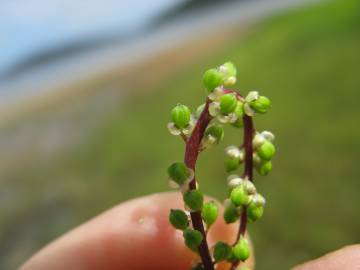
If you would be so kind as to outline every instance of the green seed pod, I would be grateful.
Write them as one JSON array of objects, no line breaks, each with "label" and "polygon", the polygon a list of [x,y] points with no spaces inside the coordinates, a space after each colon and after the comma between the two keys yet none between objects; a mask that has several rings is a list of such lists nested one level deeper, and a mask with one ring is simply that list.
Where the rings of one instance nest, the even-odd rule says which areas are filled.
[{"label": "green seed pod", "polygon": [[224,136],[224,130],[222,126],[217,124],[215,124],[207,128],[205,132],[205,136],[212,136],[215,140],[215,144],[217,144],[221,141],[223,140]]},{"label": "green seed pod", "polygon": [[271,159],[274,155],[276,151],[275,146],[270,142],[266,140],[257,150],[257,153],[260,158],[267,161]]},{"label": "green seed pod", "polygon": [[183,162],[176,162],[174,163],[168,167],[168,174],[171,180],[172,180],[178,184],[180,185],[184,184],[187,179],[189,178],[190,174],[189,170]]},{"label": "green seed pod", "polygon": [[241,206],[246,205],[249,201],[249,197],[245,189],[244,185],[240,185],[232,190],[230,194],[230,198],[232,202],[235,206]]},{"label": "green seed pod", "polygon": [[184,236],[186,246],[192,250],[192,251],[197,252],[198,250],[198,248],[201,243],[203,239],[203,238],[202,234],[198,231],[193,229],[185,229],[183,233],[183,238]]},{"label": "green seed pod", "polygon": [[272,162],[270,161],[265,161],[261,163],[260,164],[260,165],[256,167],[257,170],[260,175],[263,176],[267,175],[272,169]]},{"label": "green seed pod", "polygon": [[172,225],[177,229],[181,230],[185,230],[189,225],[189,222],[188,217],[184,211],[176,209],[171,209],[170,211],[169,220]]},{"label": "green seed pod", "polygon": [[188,125],[190,121],[191,113],[190,109],[186,106],[181,104],[177,104],[172,110],[171,113],[171,120],[179,129],[183,129],[184,128]]},{"label": "green seed pod", "polygon": [[251,101],[249,104],[250,106],[255,112],[260,113],[266,113],[271,106],[271,100],[264,96],[260,96],[255,100]]},{"label": "green seed pod", "polygon": [[250,247],[248,241],[243,237],[241,237],[237,244],[233,247],[232,252],[233,256],[238,260],[244,261],[248,259],[250,256]]},{"label": "green seed pod", "polygon": [[239,128],[242,128],[243,126],[243,120],[244,110],[244,106],[243,102],[239,101],[237,102],[237,106],[234,112],[235,116],[236,114],[237,119],[233,124],[232,122],[232,126]]},{"label": "green seed pod", "polygon": [[230,203],[225,207],[224,212],[224,219],[227,224],[236,222],[239,217],[239,214],[237,210],[235,205],[232,203]]},{"label": "green seed pod", "polygon": [[229,158],[225,160],[225,166],[226,172],[231,172],[237,169],[240,165],[240,160],[241,162],[240,158]]},{"label": "green seed pod", "polygon": [[218,216],[218,211],[219,213],[218,207],[215,202],[208,202],[203,205],[202,212],[202,217],[208,228],[215,222]]},{"label": "green seed pod", "polygon": [[263,206],[258,206],[254,203],[250,203],[247,208],[247,214],[249,219],[254,222],[255,221],[259,219],[263,216],[264,209]]},{"label": "green seed pod", "polygon": [[198,211],[201,210],[203,206],[203,202],[204,198],[202,192],[198,190],[191,190],[184,193],[183,196],[184,201],[189,208],[194,211]]},{"label": "green seed pod", "polygon": [[220,97],[220,110],[223,115],[227,115],[228,114],[234,112],[237,106],[237,99],[235,95],[236,94],[231,93],[227,93],[229,94],[225,94]]},{"label": "green seed pod", "polygon": [[214,247],[214,256],[215,262],[218,262],[226,260],[232,255],[232,248],[227,243],[219,241],[216,244]]},{"label": "green seed pod", "polygon": [[203,78],[203,83],[209,92],[210,93],[217,87],[218,87],[223,84],[223,76],[218,70],[213,68],[214,69],[210,69],[205,72]]}]

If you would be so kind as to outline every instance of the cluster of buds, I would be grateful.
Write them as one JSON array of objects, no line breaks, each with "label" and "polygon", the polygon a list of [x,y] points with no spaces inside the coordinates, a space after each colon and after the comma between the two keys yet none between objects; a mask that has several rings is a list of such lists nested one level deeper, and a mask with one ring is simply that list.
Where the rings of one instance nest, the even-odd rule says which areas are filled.
[{"label": "cluster of buds", "polygon": [[254,183],[245,178],[245,180],[237,175],[230,175],[228,178],[228,185],[230,190],[229,194],[229,198],[225,200],[225,204],[224,219],[226,223],[233,223],[237,221],[243,212],[246,209],[248,217],[251,221],[255,221],[262,217],[265,203],[265,199],[262,195],[258,193]]},{"label": "cluster of buds", "polygon": [[[245,97],[237,92],[224,88],[236,84],[236,68],[231,62],[227,62],[217,68],[213,68],[206,71],[203,77],[203,82],[208,93],[206,103],[199,106],[193,115],[187,106],[178,103],[171,111],[171,121],[168,125],[169,132],[174,135],[181,135],[186,142],[187,150],[194,148],[192,152],[197,153],[220,143],[224,137],[223,125],[227,124],[239,128],[244,128],[244,141],[241,146],[231,145],[225,148],[226,159],[225,164],[226,172],[232,172],[238,169],[242,163],[246,168],[242,177],[235,175],[230,175],[227,180],[229,191],[229,197],[225,200],[223,218],[226,223],[233,223],[238,221],[244,214],[247,220],[254,222],[263,216],[265,203],[265,198],[258,193],[252,179],[252,168],[256,169],[260,175],[267,175],[272,169],[271,160],[275,153],[275,148],[273,144],[274,136],[270,131],[257,132],[249,122],[255,114],[265,114],[271,106],[271,102],[267,97],[259,95],[258,91],[251,91]],[[202,262],[196,263],[192,269],[212,270],[216,264],[222,261],[230,262],[234,268],[239,262],[247,260],[250,255],[250,247],[245,235],[245,230],[239,232],[236,243],[231,245],[222,241],[217,242],[211,249],[199,253],[201,243],[206,240],[206,233],[218,218],[219,208],[215,202],[211,201],[205,202],[204,196],[194,178],[194,171],[182,162],[175,162],[169,166],[168,171],[170,186],[179,189],[182,193],[184,204],[184,209],[174,209],[170,211],[169,221],[175,228],[182,231],[186,246],[193,251],[200,254]],[[210,262],[202,257],[207,251],[213,260]],[[191,220],[195,215],[202,223],[196,222],[192,224]],[[196,129],[196,135],[192,134]],[[188,166],[194,167],[194,163]]]},{"label": "cluster of buds", "polygon": [[271,132],[267,131],[264,131],[260,133],[257,132],[254,137],[252,143],[255,150],[253,154],[254,165],[258,173],[263,176],[267,175],[271,170],[272,168],[272,164],[271,160],[274,155],[276,151],[276,149],[273,143],[275,137]]},{"label": "cluster of buds", "polygon": [[185,105],[179,103],[172,109],[171,114],[171,122],[168,123],[168,129],[171,134],[176,136],[181,135],[189,136],[191,133],[195,125],[196,120],[195,119],[191,113],[190,109]]}]

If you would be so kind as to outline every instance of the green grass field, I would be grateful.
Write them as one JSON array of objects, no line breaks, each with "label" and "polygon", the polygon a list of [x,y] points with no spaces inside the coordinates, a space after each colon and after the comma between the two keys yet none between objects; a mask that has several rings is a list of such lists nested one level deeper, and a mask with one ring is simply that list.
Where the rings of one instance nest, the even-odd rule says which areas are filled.
[{"label": "green grass field", "polygon": [[[268,201],[264,219],[249,227],[256,247],[257,269],[287,269],[296,264],[348,244],[360,242],[360,216],[359,211],[360,167],[357,163],[360,150],[360,68],[360,3],[356,0],[339,0],[302,10],[289,12],[257,24],[244,34],[235,35],[232,41],[222,48],[213,52],[211,58],[201,59],[183,67],[157,84],[155,89],[132,89],[132,93],[125,101],[113,102],[105,117],[87,135],[79,144],[36,166],[19,165],[21,169],[6,173],[6,180],[1,185],[19,197],[16,204],[6,206],[0,215],[0,269],[7,269],[17,265],[40,246],[74,226],[102,211],[124,200],[146,194],[167,190],[166,171],[168,164],[183,157],[183,142],[167,133],[166,125],[169,120],[169,111],[178,102],[187,104],[193,109],[205,99],[205,93],[201,81],[203,71],[227,60],[233,61],[238,67],[238,89],[244,93],[256,89],[273,100],[273,109],[266,115],[256,117],[255,121],[259,130],[270,129],[275,133],[278,150],[272,174],[268,177],[256,177],[255,182]],[[209,194],[223,200],[226,192],[222,159],[224,146],[238,142],[242,139],[238,130],[227,128],[224,142],[218,147],[202,154],[198,166],[198,177],[202,189]],[[141,78],[141,74],[135,74],[134,78]]]}]

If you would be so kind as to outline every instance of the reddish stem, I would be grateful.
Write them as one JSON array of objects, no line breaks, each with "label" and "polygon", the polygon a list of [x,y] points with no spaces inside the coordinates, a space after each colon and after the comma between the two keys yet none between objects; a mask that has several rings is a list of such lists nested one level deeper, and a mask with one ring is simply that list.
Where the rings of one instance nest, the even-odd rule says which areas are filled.
[{"label": "reddish stem", "polygon": [[[184,162],[185,162],[186,166],[194,171],[194,176],[189,185],[189,189],[192,190],[196,189],[195,169],[198,156],[201,151],[201,142],[207,127],[212,119],[208,111],[210,102],[209,98],[206,102],[204,109],[200,116],[192,133],[190,138],[186,142],[186,146]],[[245,150],[245,165],[243,177],[252,181],[253,175],[253,152],[252,141],[254,133],[254,128],[252,118],[246,115],[243,117],[244,127],[244,141],[243,146]],[[201,215],[201,211],[190,212],[193,228],[199,231],[203,236],[203,240],[198,249],[205,270],[214,270],[214,265],[209,250],[206,233]],[[247,220],[246,207],[241,216],[239,230],[234,245],[238,242],[241,236],[245,234],[247,226]],[[238,265],[239,265],[240,261],[232,262],[231,270],[235,270]],[[224,92],[235,92],[239,99],[243,100],[243,97],[237,92],[230,90],[224,90]]]},{"label": "reddish stem", "polygon": [[[254,127],[252,119],[250,116],[245,115],[243,116],[244,130],[244,144],[243,144],[245,152],[245,159],[243,179],[247,178],[248,180],[253,181],[253,149],[252,142],[254,134]],[[238,233],[234,245],[239,241],[240,237],[245,235],[247,226],[247,214],[246,207],[244,207],[243,212],[240,218],[240,221]],[[236,261],[232,263],[231,270],[235,270],[241,261]]]},{"label": "reddish stem", "polygon": [[[201,145],[201,141],[204,135],[204,133],[212,118],[209,113],[208,109],[210,101],[208,99],[204,108],[189,139],[186,144],[185,156],[184,161],[187,167],[194,171],[194,177],[191,181],[189,185],[189,189],[192,190],[196,189],[196,184],[195,171],[196,163]],[[193,228],[202,233],[203,239],[198,249],[205,270],[213,270],[214,268],[207,241],[207,237],[201,215],[201,211],[190,212]]]}]

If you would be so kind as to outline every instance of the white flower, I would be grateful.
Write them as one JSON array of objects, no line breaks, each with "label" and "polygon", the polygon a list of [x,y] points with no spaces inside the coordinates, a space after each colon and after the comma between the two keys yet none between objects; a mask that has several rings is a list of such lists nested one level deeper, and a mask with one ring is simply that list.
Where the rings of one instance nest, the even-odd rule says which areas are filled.
[{"label": "white flower", "polygon": [[216,87],[208,96],[209,99],[215,101],[219,100],[219,99],[224,93],[224,91],[222,86],[218,87]]},{"label": "white flower", "polygon": [[259,98],[259,94],[258,91],[250,91],[247,96],[246,95],[245,102],[247,102],[248,103],[258,99]]},{"label": "white flower", "polygon": [[253,139],[252,142],[254,148],[258,148],[259,147],[266,141],[265,137],[261,134],[260,133],[256,133],[256,134]]},{"label": "white flower", "polygon": [[251,117],[255,115],[255,112],[246,101],[244,104],[244,110],[245,114]]},{"label": "white flower", "polygon": [[175,124],[173,122],[169,122],[167,126],[168,129],[171,134],[177,136],[181,134],[181,130],[177,128]]},{"label": "white flower", "polygon": [[261,135],[267,140],[271,142],[274,141],[275,137],[275,135],[269,131],[264,131],[260,133],[262,134]]}]

